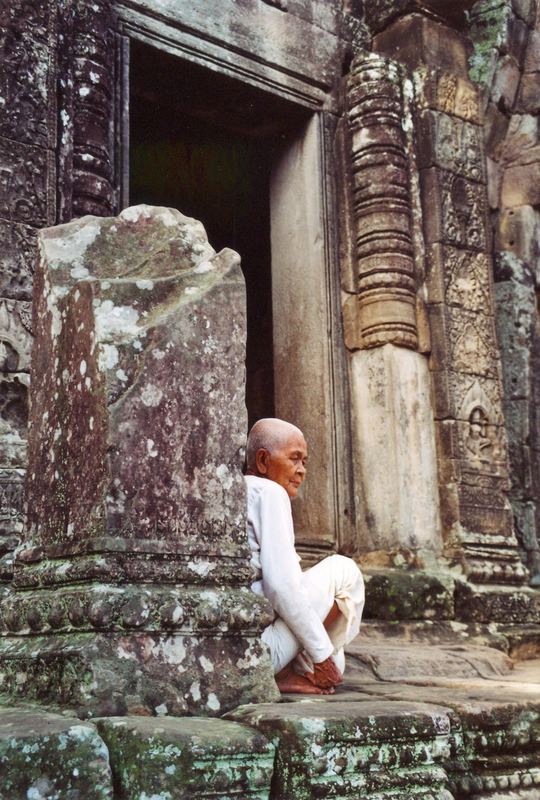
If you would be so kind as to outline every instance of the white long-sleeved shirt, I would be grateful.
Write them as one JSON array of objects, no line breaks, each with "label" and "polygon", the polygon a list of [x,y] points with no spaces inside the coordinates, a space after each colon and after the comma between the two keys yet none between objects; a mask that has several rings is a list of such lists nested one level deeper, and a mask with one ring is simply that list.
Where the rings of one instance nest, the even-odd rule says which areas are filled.
[{"label": "white long-sleeved shirt", "polygon": [[334,648],[323,623],[311,607],[308,596],[302,584],[302,573],[294,544],[294,531],[290,500],[285,489],[272,480],[249,475],[245,477],[247,489],[248,524],[248,539],[252,554],[251,563],[259,577],[252,586],[252,590],[267,597],[278,616],[283,620],[316,664],[333,654]]}]

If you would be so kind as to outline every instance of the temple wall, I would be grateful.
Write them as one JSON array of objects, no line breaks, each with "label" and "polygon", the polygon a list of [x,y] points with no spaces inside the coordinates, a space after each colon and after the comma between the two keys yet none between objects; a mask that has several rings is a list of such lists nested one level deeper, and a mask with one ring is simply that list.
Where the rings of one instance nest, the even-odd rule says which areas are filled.
[{"label": "temple wall", "polygon": [[[309,318],[309,337],[285,316],[275,324],[282,362],[287,362],[288,330],[294,331],[297,365],[282,381],[277,413],[295,414],[311,440],[321,443],[311,469],[317,499],[296,505],[297,526],[303,541],[318,555],[332,548],[357,555],[426,550],[459,566],[476,581],[522,581],[507,495],[508,484],[520,547],[534,572],[537,556],[539,473],[536,287],[538,214],[536,167],[539,58],[534,2],[458,2],[441,12],[439,3],[404,0],[366,3],[364,19],[358,4],[304,0],[245,0],[239,25],[237,1],[224,0],[216,17],[213,2],[66,0],[56,4],[35,1],[1,11],[4,113],[0,125],[0,155],[4,153],[0,189],[0,335],[2,366],[0,469],[3,578],[10,580],[10,553],[21,530],[25,453],[26,399],[31,341],[30,307],[35,235],[39,228],[86,214],[110,216],[125,200],[129,41],[133,38],[292,102],[310,120],[296,150],[310,156],[303,166],[292,149],[283,156],[281,166],[295,160],[311,179],[300,192],[286,170],[274,174],[274,191],[280,206],[271,223],[286,232],[274,240],[275,296],[287,314],[294,315],[293,295]],[[286,239],[301,230],[279,199],[292,209],[301,191],[310,193],[310,215],[301,244],[290,248]],[[495,234],[495,296],[492,281],[490,212]],[[384,492],[381,477],[389,473],[400,490]],[[315,411],[321,381],[325,396],[320,416]],[[295,291],[287,295],[287,272],[294,270]],[[471,13],[469,28],[463,22],[466,9]]]},{"label": "temple wall", "polygon": [[524,560],[529,566],[533,585],[540,580],[540,560],[538,538],[540,515],[540,445],[538,363],[540,345],[537,300],[539,283],[540,183],[540,142],[538,129],[540,106],[540,22],[536,3],[493,3],[479,2],[474,7],[471,32],[475,47],[472,59],[472,76],[482,84],[486,109],[485,132],[488,175],[488,192],[493,232],[497,331],[501,350],[505,396],[504,410],[511,468],[510,495],[517,533]]}]

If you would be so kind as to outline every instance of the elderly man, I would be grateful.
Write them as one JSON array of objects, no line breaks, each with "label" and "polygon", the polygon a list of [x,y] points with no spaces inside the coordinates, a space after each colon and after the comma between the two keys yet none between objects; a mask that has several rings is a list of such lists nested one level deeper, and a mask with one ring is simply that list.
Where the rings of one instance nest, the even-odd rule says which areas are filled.
[{"label": "elderly man", "polygon": [[351,559],[338,555],[330,556],[306,572],[302,572],[294,545],[294,534],[290,500],[296,496],[306,474],[307,446],[302,432],[292,424],[278,419],[262,419],[253,426],[248,438],[246,457],[247,467],[245,478],[248,498],[248,538],[252,553],[251,562],[259,576],[251,589],[268,598],[276,614],[274,622],[263,631],[262,639],[270,648],[278,688],[282,691],[315,694],[332,693],[341,680],[344,669],[343,646],[358,634],[364,602],[364,585],[360,571]]}]

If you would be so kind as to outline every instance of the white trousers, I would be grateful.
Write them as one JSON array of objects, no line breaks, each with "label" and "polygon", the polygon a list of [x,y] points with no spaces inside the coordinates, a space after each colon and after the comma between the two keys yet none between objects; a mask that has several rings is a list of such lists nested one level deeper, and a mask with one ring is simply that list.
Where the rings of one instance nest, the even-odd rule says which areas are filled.
[{"label": "white trousers", "polygon": [[[342,674],[345,668],[344,646],[354,639],[358,634],[365,600],[364,582],[360,570],[352,559],[337,554],[328,557],[311,568],[302,573],[303,584],[307,591],[311,607],[323,622],[326,619],[335,601],[341,613],[328,630],[329,637],[334,647],[333,657]],[[263,631],[261,639],[269,646],[275,675],[294,659],[293,669],[300,674],[313,671],[313,661],[281,618],[277,619]]]}]

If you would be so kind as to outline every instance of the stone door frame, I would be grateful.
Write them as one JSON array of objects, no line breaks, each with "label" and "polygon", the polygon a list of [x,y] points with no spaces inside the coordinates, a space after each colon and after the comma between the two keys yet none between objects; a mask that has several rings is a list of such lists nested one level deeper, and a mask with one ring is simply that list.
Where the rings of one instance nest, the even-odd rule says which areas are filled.
[{"label": "stone door frame", "polygon": [[[303,79],[262,63],[248,50],[233,59],[227,47],[168,20],[132,8],[137,3],[117,2],[113,7],[117,20],[117,69],[115,154],[119,210],[129,204],[129,54],[131,38],[212,71],[219,72],[268,93],[285,98],[311,112],[308,121],[290,147],[278,157],[271,180],[272,272],[274,317],[275,415],[293,420],[302,427],[312,447],[310,478],[294,508],[298,544],[310,558],[331,549],[354,553],[355,545],[351,442],[348,395],[348,376],[341,321],[337,223],[336,171],[341,167],[334,145],[339,99],[309,75],[308,64]],[[295,215],[294,193],[306,200],[305,210]]]}]

